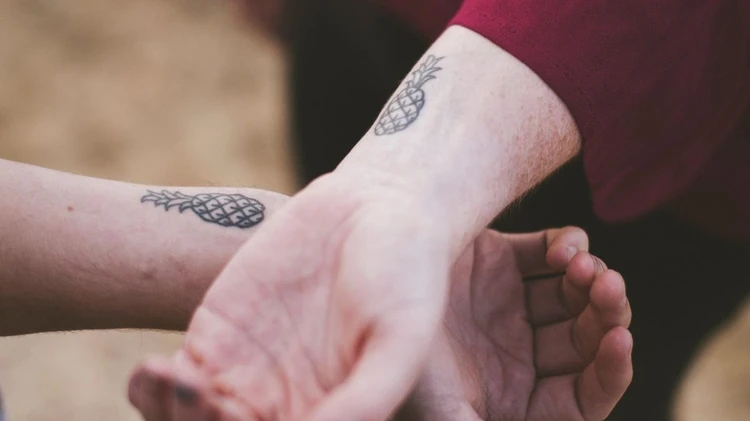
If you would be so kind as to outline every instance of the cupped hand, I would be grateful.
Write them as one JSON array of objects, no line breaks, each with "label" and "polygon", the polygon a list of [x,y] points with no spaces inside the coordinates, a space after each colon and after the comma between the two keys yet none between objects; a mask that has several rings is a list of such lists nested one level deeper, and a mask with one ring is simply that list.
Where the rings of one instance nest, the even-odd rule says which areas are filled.
[{"label": "cupped hand", "polygon": [[632,378],[632,338],[627,330],[631,314],[622,277],[587,252],[588,240],[584,232],[575,227],[532,234],[506,235],[486,230],[463,255],[454,268],[451,294],[443,334],[426,370],[417,387],[397,419],[441,421],[450,420],[603,421],[624,393]]},{"label": "cupped hand", "polygon": [[138,369],[130,382],[130,399],[148,421],[225,420],[335,421],[339,420],[382,421],[392,414],[413,388],[438,337],[445,308],[450,271],[461,250],[440,235],[446,221],[436,217],[436,209],[426,209],[395,189],[354,191],[341,182],[320,180],[290,200],[281,211],[272,217],[234,257],[205,296],[190,325],[182,348],[170,359],[151,359]]}]

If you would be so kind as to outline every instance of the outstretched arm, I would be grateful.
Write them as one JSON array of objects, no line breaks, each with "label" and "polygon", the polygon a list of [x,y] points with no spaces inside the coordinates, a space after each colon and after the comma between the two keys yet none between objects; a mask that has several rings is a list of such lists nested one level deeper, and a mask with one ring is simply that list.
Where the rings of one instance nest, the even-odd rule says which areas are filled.
[{"label": "outstretched arm", "polygon": [[0,161],[0,236],[3,240],[0,244],[0,336],[46,331],[117,328],[145,328],[183,330],[206,290],[228,260],[256,228],[280,206],[285,196],[260,190],[199,187],[188,188],[144,186],[78,176],[7,161]]}]

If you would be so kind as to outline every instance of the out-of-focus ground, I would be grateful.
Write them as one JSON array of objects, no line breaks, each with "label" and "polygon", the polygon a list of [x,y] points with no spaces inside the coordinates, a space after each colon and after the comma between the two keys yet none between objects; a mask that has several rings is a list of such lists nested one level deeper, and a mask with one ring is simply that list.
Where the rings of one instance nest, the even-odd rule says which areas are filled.
[{"label": "out-of-focus ground", "polygon": [[[206,0],[0,0],[0,157],[86,175],[153,184],[192,185],[250,185],[289,193],[294,189],[285,140],[284,61],[278,48],[249,30],[229,2]],[[106,332],[31,336],[0,340],[0,380],[10,421],[134,421],[140,419],[127,402],[125,392],[129,371],[148,353],[171,353],[179,344],[182,336],[145,332]]]},{"label": "out-of-focus ground", "polygon": [[[294,191],[285,127],[284,60],[279,48],[247,28],[229,2],[206,0],[66,0],[0,0],[0,157],[86,175],[153,184],[200,185],[249,185],[286,192]],[[169,353],[177,347],[182,337],[148,332],[102,332],[30,336],[0,340],[0,377],[10,421],[132,421],[140,419],[126,401],[125,387],[130,369],[148,353]],[[688,378],[678,403],[679,421],[750,421],[750,309],[708,346]]]},{"label": "out-of-focus ground", "polygon": [[[750,302],[748,302],[738,315],[721,327],[714,336],[706,343],[686,377],[676,399],[675,412],[677,421],[743,421],[750,420]],[[737,278],[734,282],[745,282],[745,279]],[[700,307],[696,306],[696,311],[700,311]]]}]

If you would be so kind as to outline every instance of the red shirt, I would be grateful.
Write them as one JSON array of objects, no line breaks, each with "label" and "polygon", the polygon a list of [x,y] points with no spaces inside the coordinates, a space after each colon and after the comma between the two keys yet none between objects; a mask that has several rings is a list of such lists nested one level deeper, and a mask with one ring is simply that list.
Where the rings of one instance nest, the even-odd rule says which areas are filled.
[{"label": "red shirt", "polygon": [[575,119],[584,142],[584,165],[591,187],[595,211],[606,222],[626,221],[665,206],[689,221],[722,235],[750,239],[750,0],[574,0],[376,0],[428,37],[435,39],[448,24],[462,25],[484,36],[519,59],[538,74],[565,103]]}]

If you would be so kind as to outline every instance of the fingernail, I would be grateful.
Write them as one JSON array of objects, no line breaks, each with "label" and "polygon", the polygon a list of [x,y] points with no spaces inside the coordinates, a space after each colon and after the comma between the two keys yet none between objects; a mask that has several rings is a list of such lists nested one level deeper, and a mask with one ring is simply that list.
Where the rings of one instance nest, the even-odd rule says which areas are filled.
[{"label": "fingernail", "polygon": [[182,386],[175,386],[175,395],[177,399],[181,404],[186,405],[192,405],[195,401],[198,395],[196,391],[190,387]]},{"label": "fingernail", "polygon": [[576,247],[572,246],[567,246],[566,249],[568,257],[568,261],[572,260],[573,257],[577,254],[578,250]]}]

